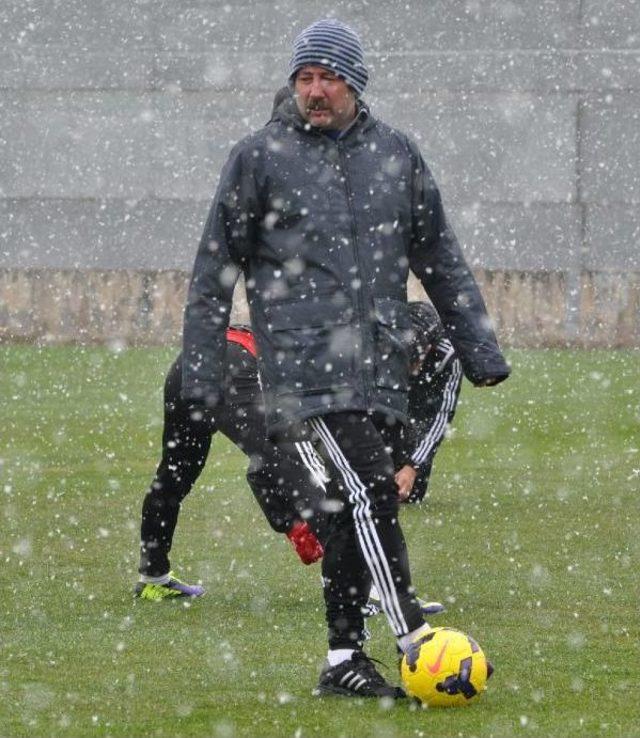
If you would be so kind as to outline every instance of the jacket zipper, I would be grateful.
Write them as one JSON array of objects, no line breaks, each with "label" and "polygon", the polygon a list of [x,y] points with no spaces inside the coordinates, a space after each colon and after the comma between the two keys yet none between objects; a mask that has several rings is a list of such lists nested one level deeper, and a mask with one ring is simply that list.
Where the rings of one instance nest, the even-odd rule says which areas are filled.
[{"label": "jacket zipper", "polygon": [[371,360],[369,365],[364,364],[365,374],[369,376],[363,384],[363,394],[366,406],[371,407],[369,387],[375,382],[373,345],[369,345],[368,332],[364,330],[364,322],[369,320],[363,294],[364,286],[363,273],[358,253],[358,238],[352,192],[346,162],[346,155],[343,145],[337,140],[336,145],[338,150],[341,169],[350,217],[353,258],[357,271],[355,277],[359,280],[360,286],[356,291],[357,295],[358,311],[360,318],[360,334],[362,346],[362,352],[364,356],[369,356]]}]

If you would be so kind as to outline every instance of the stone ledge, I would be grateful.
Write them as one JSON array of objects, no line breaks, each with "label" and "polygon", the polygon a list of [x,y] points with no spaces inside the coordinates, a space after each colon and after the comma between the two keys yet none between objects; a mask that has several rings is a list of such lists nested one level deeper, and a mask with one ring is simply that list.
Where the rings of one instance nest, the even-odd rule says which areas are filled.
[{"label": "stone ledge", "polygon": [[[49,344],[178,345],[180,338],[188,277],[186,272],[174,270],[158,271],[109,270],[96,271],[32,269],[0,270],[0,342],[32,342]],[[502,345],[516,347],[640,347],[640,272],[598,271],[569,272],[484,270],[475,271]],[[248,317],[244,288],[240,282],[235,294],[232,320],[246,322]],[[410,298],[421,297],[421,286],[412,279],[409,290]]]}]

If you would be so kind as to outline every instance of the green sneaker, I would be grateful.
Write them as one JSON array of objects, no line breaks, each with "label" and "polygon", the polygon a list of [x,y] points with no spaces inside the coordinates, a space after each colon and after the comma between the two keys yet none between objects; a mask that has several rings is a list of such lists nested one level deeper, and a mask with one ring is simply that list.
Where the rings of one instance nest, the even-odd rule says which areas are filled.
[{"label": "green sneaker", "polygon": [[183,598],[193,598],[205,595],[205,589],[199,585],[190,585],[181,581],[175,576],[173,572],[169,572],[169,582],[162,584],[157,584],[138,582],[135,588],[135,596],[142,599],[159,602],[160,600]]}]

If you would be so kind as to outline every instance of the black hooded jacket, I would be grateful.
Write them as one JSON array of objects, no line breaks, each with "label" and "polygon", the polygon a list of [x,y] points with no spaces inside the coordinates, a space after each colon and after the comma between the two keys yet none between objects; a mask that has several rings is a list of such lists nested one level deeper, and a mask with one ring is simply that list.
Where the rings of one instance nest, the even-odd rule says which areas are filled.
[{"label": "black hooded jacket", "polygon": [[312,416],[343,410],[384,411],[406,422],[409,354],[412,332],[407,305],[407,280],[410,269],[419,278],[439,314],[470,382],[508,377],[509,369],[497,345],[481,295],[444,214],[438,189],[415,144],[403,134],[374,118],[363,104],[353,125],[335,141],[303,121],[290,95],[280,103],[268,125],[235,145],[223,170],[197,254],[185,312],[183,397],[188,400],[218,402],[224,364],[225,337],[234,286],[240,271],[244,274],[270,432]]}]

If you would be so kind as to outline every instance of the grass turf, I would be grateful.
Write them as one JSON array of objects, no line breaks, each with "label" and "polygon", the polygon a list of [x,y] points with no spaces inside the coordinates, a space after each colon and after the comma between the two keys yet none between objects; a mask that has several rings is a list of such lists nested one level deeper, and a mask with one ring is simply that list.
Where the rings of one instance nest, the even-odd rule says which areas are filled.
[{"label": "grass turf", "polygon": [[[449,612],[437,621],[473,633],[497,667],[485,696],[469,709],[422,711],[405,702],[388,709],[374,702],[310,696],[326,647],[318,568],[300,566],[285,538],[272,534],[244,483],[244,459],[224,438],[217,438],[201,482],[185,504],[174,544],[173,559],[184,579],[203,579],[208,597],[191,604],[134,602],[140,502],[156,465],[161,427],[161,385],[172,351],[0,347],[0,463],[2,595],[0,606],[0,734],[10,736],[389,736],[624,736],[638,734],[638,587],[640,456],[640,355],[636,352],[511,351],[514,377],[493,391],[464,388],[453,435],[438,455],[428,504],[403,510],[403,524],[410,548],[414,579],[420,594],[447,600]],[[369,652],[389,664],[388,676],[395,678],[393,642],[385,622],[378,616]]]}]

